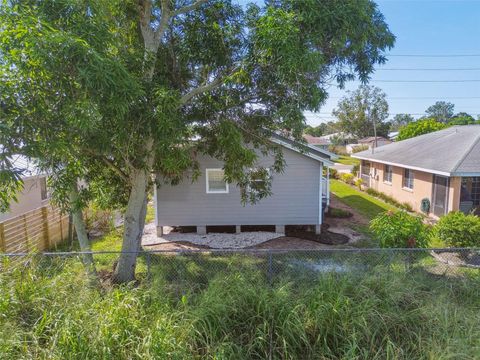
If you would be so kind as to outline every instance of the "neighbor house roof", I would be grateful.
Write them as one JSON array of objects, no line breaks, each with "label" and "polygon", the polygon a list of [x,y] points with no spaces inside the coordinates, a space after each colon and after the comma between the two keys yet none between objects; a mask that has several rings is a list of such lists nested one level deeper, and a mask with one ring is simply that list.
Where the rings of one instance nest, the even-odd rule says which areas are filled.
[{"label": "neighbor house roof", "polygon": [[329,140],[321,138],[322,137],[315,137],[311,135],[307,134],[304,134],[303,137],[306,142],[311,145],[330,145],[331,143]]},{"label": "neighbor house roof", "polygon": [[441,130],[383,146],[375,149],[373,154],[371,150],[362,151],[351,156],[355,158],[418,170],[445,176],[480,176],[480,125],[466,125],[462,126],[454,126]]},{"label": "neighbor house roof", "polygon": [[[358,140],[358,143],[361,144],[373,143],[375,141],[375,137],[371,136],[373,137],[368,137]],[[390,141],[390,140],[380,136],[378,136],[376,137],[377,141]]]},{"label": "neighbor house roof", "polygon": [[312,145],[305,145],[284,136],[274,133],[273,133],[271,137],[271,141],[275,143],[297,152],[303,155],[322,162],[326,165],[331,166],[335,164],[331,160],[337,157],[335,154]]}]

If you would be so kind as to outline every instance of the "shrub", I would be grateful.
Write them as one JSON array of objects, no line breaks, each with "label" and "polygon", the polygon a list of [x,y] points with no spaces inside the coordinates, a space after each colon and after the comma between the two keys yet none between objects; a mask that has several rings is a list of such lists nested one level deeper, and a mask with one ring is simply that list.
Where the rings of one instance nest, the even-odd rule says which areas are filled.
[{"label": "shrub", "polygon": [[368,192],[366,193],[372,196],[378,197],[379,196],[379,192],[372,188],[367,188],[366,192]]},{"label": "shrub", "polygon": [[401,207],[407,211],[410,212],[414,212],[414,210],[412,206],[407,202],[405,202],[401,204]]},{"label": "shrub", "polygon": [[353,174],[347,173],[342,173],[340,177],[342,181],[343,181],[348,184],[353,184],[353,180],[354,178]]},{"label": "shrub", "polygon": [[461,212],[457,211],[455,212],[451,212],[441,218],[434,227],[432,234],[432,236],[444,241],[448,246],[459,247],[476,247],[480,246],[480,217],[471,214],[467,215]]},{"label": "shrub", "polygon": [[360,190],[361,188],[362,183],[363,185],[363,180],[359,178],[360,179],[356,179],[355,182],[355,186],[357,186]]},{"label": "shrub", "polygon": [[355,153],[367,150],[369,149],[369,146],[364,144],[360,145],[358,145],[353,147],[352,149],[352,153]]},{"label": "shrub", "polygon": [[370,229],[379,241],[381,247],[408,248],[415,247],[424,248],[428,247],[429,234],[429,230],[420,217],[410,215],[404,211],[392,212],[391,210],[380,214],[370,222]]},{"label": "shrub", "polygon": [[329,172],[330,172],[330,177],[333,178],[338,179],[339,177],[338,171],[335,169],[331,168]]},{"label": "shrub", "polygon": [[348,218],[353,216],[354,215],[350,212],[346,210],[338,208],[334,208],[330,207],[327,214],[329,217],[336,218]]},{"label": "shrub", "polygon": [[352,168],[351,173],[356,176],[358,174],[360,167],[360,165],[358,164],[354,164]]},{"label": "shrub", "polygon": [[328,149],[329,151],[334,153],[338,155],[345,156],[349,156],[349,155],[346,150],[345,146],[340,146],[330,145]]}]

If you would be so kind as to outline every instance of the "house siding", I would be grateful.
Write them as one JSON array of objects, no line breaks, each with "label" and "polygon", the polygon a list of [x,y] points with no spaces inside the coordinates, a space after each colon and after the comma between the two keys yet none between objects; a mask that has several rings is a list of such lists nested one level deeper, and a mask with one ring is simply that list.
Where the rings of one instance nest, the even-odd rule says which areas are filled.
[{"label": "house siding", "polygon": [[[416,170],[411,170],[414,174],[414,185],[412,190],[403,188],[403,176],[405,167],[392,166],[392,181],[390,184],[383,181],[385,165],[381,163],[371,162],[371,175],[376,168],[376,176],[371,178],[370,187],[378,191],[386,194],[394,198],[401,203],[409,203],[416,212],[421,212],[421,201],[425,198],[429,199],[432,206],[433,186],[433,174]],[[461,182],[461,177],[449,177],[448,211],[459,210],[459,205]]]},{"label": "house siding", "polygon": [[0,213],[0,222],[7,220],[43,206],[48,203],[48,200],[41,200],[41,192],[40,179],[44,177],[40,176],[38,177],[29,178],[24,180],[23,189],[20,193],[17,194],[17,201],[13,201],[11,202],[9,211],[4,213]]},{"label": "house siding", "polygon": [[[272,195],[253,205],[249,204],[242,205],[239,187],[234,184],[229,184],[229,193],[223,194],[206,194],[206,178],[205,169],[210,168],[222,168],[223,162],[209,157],[203,157],[199,159],[201,175],[193,184],[188,179],[176,186],[164,185],[157,187],[156,192],[157,209],[156,214],[157,226],[251,225],[288,225],[319,224],[319,202],[320,162],[288,149],[283,149],[286,166],[283,173],[273,173],[272,188]],[[259,166],[269,167],[273,165],[273,158],[261,156],[258,161]]]}]

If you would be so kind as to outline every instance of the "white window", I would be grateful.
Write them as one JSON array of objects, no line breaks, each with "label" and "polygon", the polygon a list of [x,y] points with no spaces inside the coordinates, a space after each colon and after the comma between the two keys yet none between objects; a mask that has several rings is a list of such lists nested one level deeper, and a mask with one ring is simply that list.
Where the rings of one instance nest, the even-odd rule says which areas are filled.
[{"label": "white window", "polygon": [[228,183],[225,182],[224,177],[224,169],[206,169],[206,193],[228,193],[229,191]]},{"label": "white window", "polygon": [[392,166],[390,165],[385,165],[384,168],[383,181],[389,183],[393,182],[392,181],[392,175],[393,171],[392,170]]},{"label": "white window", "polygon": [[249,172],[250,183],[247,187],[246,192],[256,195],[267,190],[268,183],[267,182],[272,180],[271,168],[252,168]]},{"label": "white window", "polygon": [[403,188],[413,189],[414,185],[414,175],[412,170],[408,169],[404,169]]}]

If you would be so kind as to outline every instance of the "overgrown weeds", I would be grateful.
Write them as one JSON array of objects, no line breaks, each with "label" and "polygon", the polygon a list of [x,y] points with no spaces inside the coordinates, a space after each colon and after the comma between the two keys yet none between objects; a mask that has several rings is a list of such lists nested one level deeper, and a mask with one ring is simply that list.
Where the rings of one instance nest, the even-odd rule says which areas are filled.
[{"label": "overgrown weeds", "polygon": [[[0,353],[4,359],[26,358],[63,359],[263,359],[474,359],[480,356],[480,281],[477,273],[462,279],[434,277],[421,269],[409,272],[375,270],[367,274],[311,273],[307,278],[279,277],[272,284],[255,266],[264,259],[245,260],[218,257],[207,259],[200,257],[182,260],[182,265],[170,260],[172,267],[160,266],[137,287],[129,286],[114,287],[106,291],[89,286],[81,265],[76,259],[57,259],[52,270],[48,264],[33,260],[26,266],[20,264],[5,264],[0,279]],[[203,281],[201,286],[193,287],[180,279]],[[211,272],[205,272],[209,260],[217,263]],[[169,291],[168,286],[176,285],[176,291]]]}]

